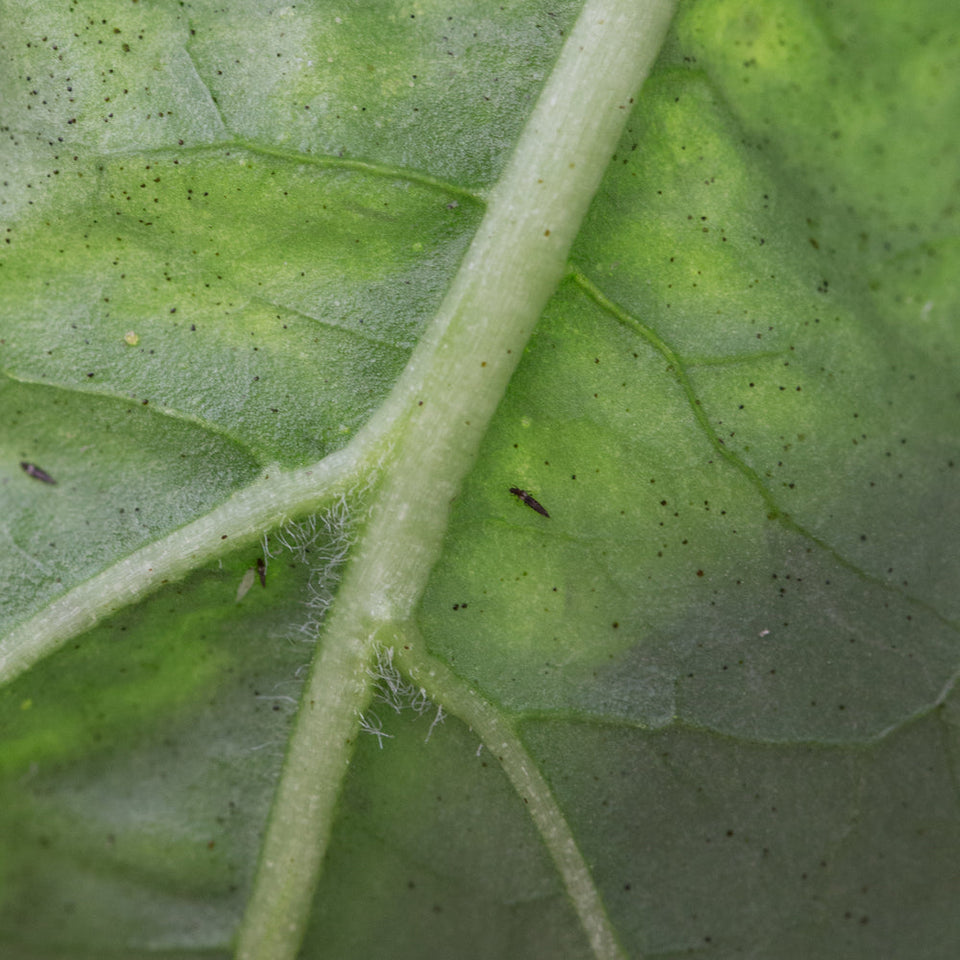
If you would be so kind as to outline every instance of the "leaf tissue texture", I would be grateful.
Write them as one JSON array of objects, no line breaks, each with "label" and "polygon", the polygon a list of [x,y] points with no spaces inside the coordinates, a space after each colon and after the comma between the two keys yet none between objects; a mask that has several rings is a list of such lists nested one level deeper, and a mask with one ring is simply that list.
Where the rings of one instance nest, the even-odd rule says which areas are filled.
[{"label": "leaf tissue texture", "polygon": [[[931,0],[684,0],[641,89],[617,103],[624,133],[596,162],[599,188],[582,188],[542,236],[570,251],[549,282],[498,233],[491,250],[548,299],[525,329],[485,426],[463,414],[464,476],[438,483],[448,443],[422,426],[437,409],[473,409],[474,376],[503,359],[472,354],[437,331],[516,164],[532,141],[565,162],[564,131],[535,125],[584,22],[648,8],[635,0],[234,3],[3,0],[0,42],[0,955],[18,960],[223,958],[244,950],[276,890],[268,851],[278,835],[318,861],[283,903],[303,902],[295,944],[265,958],[711,958],[952,960],[960,954],[958,752],[960,472],[960,10]],[[561,105],[575,118],[621,74],[601,53]],[[283,813],[302,750],[312,800],[329,805],[322,831]],[[504,291],[490,280],[469,307],[495,327]],[[398,589],[361,588],[376,558],[398,562]],[[650,4],[650,36],[659,44],[670,6]],[[535,183],[516,208],[517,222],[542,208]]]}]

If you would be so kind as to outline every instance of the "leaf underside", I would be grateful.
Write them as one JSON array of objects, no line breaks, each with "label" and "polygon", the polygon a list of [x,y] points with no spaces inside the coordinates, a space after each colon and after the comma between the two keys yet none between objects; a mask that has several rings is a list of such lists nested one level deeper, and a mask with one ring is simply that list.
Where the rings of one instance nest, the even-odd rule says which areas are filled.
[{"label": "leaf underside", "polygon": [[[933,3],[697,0],[682,5],[573,246],[568,271],[544,310],[453,507],[443,546],[407,634],[515,733],[563,815],[626,956],[954,958],[960,946],[956,750],[958,466],[957,17]],[[6,3],[0,75],[3,246],[0,255],[0,633],[12,633],[77,586],[210,513],[271,470],[305,469],[346,448],[381,407],[450,285],[581,3],[300,4],[100,3],[71,7]],[[0,696],[0,948],[12,957],[228,957],[245,908],[302,683],[373,496],[368,462],[315,513],[257,532],[77,636],[7,684]],[[301,956],[590,957],[594,954],[529,806],[469,718],[439,706],[458,689],[400,664],[369,678],[374,697],[345,777]],[[509,489],[525,490],[550,516],[535,512]],[[56,485],[29,476],[21,461],[47,471]]]}]

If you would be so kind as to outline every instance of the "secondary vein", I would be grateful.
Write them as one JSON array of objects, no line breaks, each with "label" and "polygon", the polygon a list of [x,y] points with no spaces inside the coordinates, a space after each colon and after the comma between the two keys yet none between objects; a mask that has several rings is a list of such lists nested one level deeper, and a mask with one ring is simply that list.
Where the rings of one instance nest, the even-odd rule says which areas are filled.
[{"label": "secondary vein", "polygon": [[409,627],[397,637],[396,662],[417,684],[422,686],[430,700],[445,708],[447,713],[458,717],[475,731],[488,751],[497,759],[529,813],[555,865],[597,960],[624,960],[625,955],[619,943],[587,864],[576,842],[572,831],[548,783],[505,715],[452,671],[446,664],[423,653],[422,644],[414,629]]}]

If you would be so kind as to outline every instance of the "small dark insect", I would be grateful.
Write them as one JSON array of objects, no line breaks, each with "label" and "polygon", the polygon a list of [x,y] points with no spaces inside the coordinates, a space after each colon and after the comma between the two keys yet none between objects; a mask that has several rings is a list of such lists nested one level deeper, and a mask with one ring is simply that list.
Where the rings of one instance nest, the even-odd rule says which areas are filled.
[{"label": "small dark insect", "polygon": [[20,466],[28,475],[36,479],[49,484],[56,484],[56,480],[41,468],[31,463],[27,462],[21,461]]},{"label": "small dark insect", "polygon": [[262,587],[265,587],[266,583],[266,566],[263,558],[258,556],[256,564],[257,573]]},{"label": "small dark insect", "polygon": [[509,490],[510,493],[516,496],[528,506],[545,517],[549,518],[549,514],[545,508],[531,495],[523,490],[512,486]]}]

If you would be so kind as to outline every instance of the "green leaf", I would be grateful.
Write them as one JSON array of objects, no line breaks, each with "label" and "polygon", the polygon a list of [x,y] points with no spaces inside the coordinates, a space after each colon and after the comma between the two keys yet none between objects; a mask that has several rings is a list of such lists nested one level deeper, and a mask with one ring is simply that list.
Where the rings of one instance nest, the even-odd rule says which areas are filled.
[{"label": "green leaf", "polygon": [[958,17],[937,3],[689,0],[675,12],[664,2],[356,4],[91,3],[41,6],[10,0],[0,41],[0,371],[0,953],[20,958],[379,957],[955,957],[959,946],[957,861],[958,481]]}]

